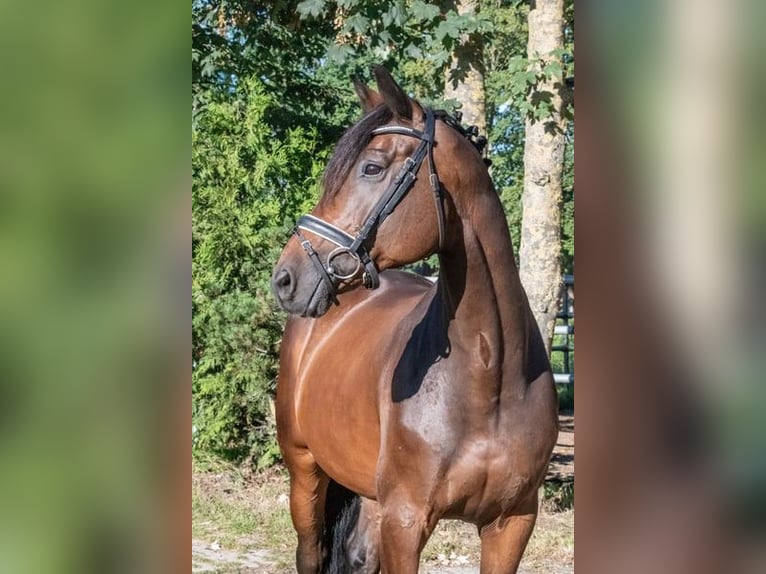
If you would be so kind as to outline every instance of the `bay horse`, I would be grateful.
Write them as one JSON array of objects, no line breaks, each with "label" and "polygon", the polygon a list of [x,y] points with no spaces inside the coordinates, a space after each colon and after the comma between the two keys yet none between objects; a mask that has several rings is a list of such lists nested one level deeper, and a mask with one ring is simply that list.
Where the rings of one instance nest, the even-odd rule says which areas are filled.
[{"label": "bay horse", "polygon": [[[481,574],[515,573],[537,518],[538,494],[557,435],[557,398],[547,355],[517,272],[506,218],[480,153],[453,118],[412,101],[383,67],[375,67],[377,91],[356,80],[354,85],[365,113],[341,138],[325,171],[322,196],[310,215],[301,217],[274,270],[271,286],[281,307],[290,314],[283,336],[276,402],[278,441],[290,475],[290,509],[298,540],[296,559],[298,573],[347,572],[417,573],[423,547],[440,519],[454,518],[476,524],[481,540]],[[436,282],[394,269],[421,259],[438,252],[440,274]]]}]

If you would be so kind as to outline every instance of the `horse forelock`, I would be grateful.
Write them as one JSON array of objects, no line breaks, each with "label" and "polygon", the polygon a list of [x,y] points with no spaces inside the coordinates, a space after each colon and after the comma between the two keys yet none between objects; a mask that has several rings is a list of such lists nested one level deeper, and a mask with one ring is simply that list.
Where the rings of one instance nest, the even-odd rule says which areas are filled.
[{"label": "horse forelock", "polygon": [[371,138],[373,130],[389,122],[393,116],[391,110],[384,105],[380,105],[366,114],[356,123],[349,127],[338,142],[325,170],[323,178],[324,195],[334,195],[339,190],[359,156],[368,144]]}]

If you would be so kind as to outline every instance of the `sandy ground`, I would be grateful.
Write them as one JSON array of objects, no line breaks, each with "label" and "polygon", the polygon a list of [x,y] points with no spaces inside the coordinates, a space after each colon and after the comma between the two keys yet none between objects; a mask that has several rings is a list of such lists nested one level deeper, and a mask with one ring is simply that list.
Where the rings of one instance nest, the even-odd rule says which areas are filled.
[{"label": "sandy ground", "polygon": [[[210,544],[197,540],[192,540],[193,573],[211,573],[228,572],[270,574],[286,571],[276,566],[267,551],[254,551],[240,552],[218,548],[214,544],[212,548]],[[478,565],[455,566],[425,565],[420,570],[425,574],[479,574]],[[574,574],[574,569],[572,565],[556,567],[551,570],[546,570],[546,574]],[[540,574],[540,571],[526,568],[521,568],[517,574]]]},{"label": "sandy ground", "polygon": [[[205,547],[204,543],[193,539],[193,556],[194,562],[192,571],[199,574],[208,573],[228,572],[269,574],[280,571],[268,560],[266,552],[249,552],[241,554],[232,551],[214,550]],[[452,567],[446,566],[425,566],[420,570],[425,574],[479,574],[479,569],[477,565],[460,567],[456,566]],[[563,566],[546,572],[549,574],[573,574],[575,569],[571,566]],[[539,574],[539,571],[521,568],[517,574]]]},{"label": "sandy ground", "polygon": [[193,563],[192,572],[199,573],[208,573],[224,571],[249,572],[269,572],[273,564],[268,551],[258,551],[250,550],[242,552],[222,549],[218,543],[209,543],[198,540],[192,538],[192,547]]}]

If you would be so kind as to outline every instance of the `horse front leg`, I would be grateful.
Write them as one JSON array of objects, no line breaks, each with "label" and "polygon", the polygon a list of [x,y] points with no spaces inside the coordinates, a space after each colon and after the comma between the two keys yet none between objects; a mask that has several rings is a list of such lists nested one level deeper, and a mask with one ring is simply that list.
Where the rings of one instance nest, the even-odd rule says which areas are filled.
[{"label": "horse front leg", "polygon": [[416,574],[418,570],[421,553],[435,526],[437,521],[426,504],[417,502],[414,498],[400,495],[388,497],[381,504],[381,544],[380,561],[382,574]]},{"label": "horse front leg", "polygon": [[538,496],[536,490],[533,496],[522,504],[509,517],[502,517],[495,521],[480,528],[481,546],[481,574],[515,574],[517,570],[535,524],[538,511]]},{"label": "horse front leg", "polygon": [[285,457],[290,474],[290,508],[292,520],[298,539],[298,545],[296,551],[296,567],[298,574],[320,574],[324,559],[322,544],[322,533],[324,517],[324,509],[329,479],[317,464],[308,450],[302,450]]}]

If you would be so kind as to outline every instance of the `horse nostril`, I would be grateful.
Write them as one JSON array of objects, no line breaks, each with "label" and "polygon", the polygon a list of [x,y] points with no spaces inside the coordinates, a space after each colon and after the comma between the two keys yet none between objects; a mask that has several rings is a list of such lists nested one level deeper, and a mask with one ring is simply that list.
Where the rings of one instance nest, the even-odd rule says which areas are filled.
[{"label": "horse nostril", "polygon": [[283,269],[275,274],[273,281],[274,288],[277,294],[281,296],[289,296],[292,292],[294,281],[291,272],[287,269]]},{"label": "horse nostril", "polygon": [[277,285],[282,288],[287,287],[291,284],[292,280],[290,273],[286,270],[283,269],[278,275],[276,279]]}]

